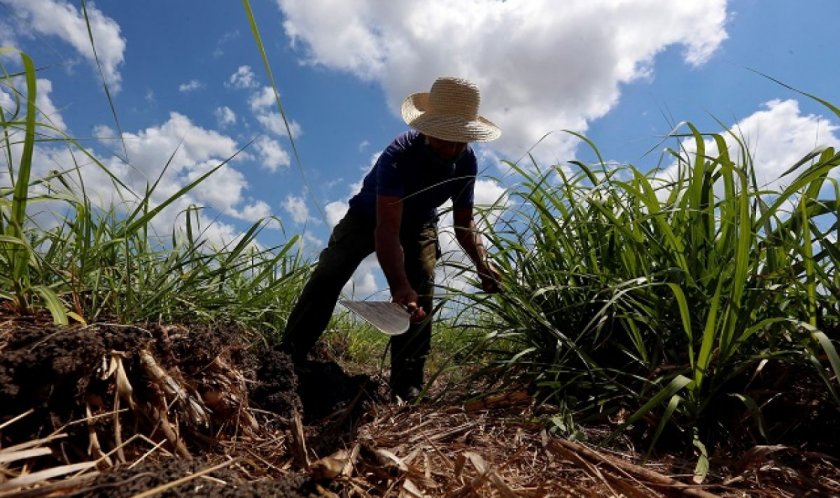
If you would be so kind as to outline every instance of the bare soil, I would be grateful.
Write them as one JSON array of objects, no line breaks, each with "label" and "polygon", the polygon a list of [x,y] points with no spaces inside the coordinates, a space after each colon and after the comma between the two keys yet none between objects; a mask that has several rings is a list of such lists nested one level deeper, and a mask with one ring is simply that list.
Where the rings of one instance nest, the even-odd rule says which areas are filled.
[{"label": "bare soil", "polygon": [[[691,482],[693,461],[668,456],[644,463],[628,440],[610,451],[553,436],[549,430],[551,410],[538,404],[526,390],[513,390],[465,402],[464,391],[449,385],[448,394],[415,406],[392,402],[385,381],[376,374],[349,375],[338,362],[321,350],[305,365],[295,368],[285,354],[275,350],[254,334],[232,325],[194,326],[154,324],[108,324],[54,326],[46,316],[23,317],[0,311],[0,496],[67,496],[90,497],[171,496],[245,497],[376,496],[840,496],[840,473],[833,445],[757,445],[724,461],[701,487]],[[592,439],[610,428],[592,428]]]}]

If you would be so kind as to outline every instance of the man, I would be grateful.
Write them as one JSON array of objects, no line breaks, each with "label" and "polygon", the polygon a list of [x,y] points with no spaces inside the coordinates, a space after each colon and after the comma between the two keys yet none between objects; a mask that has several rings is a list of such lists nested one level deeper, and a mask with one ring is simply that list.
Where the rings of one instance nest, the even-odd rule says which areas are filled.
[{"label": "man", "polygon": [[401,304],[411,315],[412,325],[406,334],[391,338],[391,382],[392,394],[406,400],[415,400],[423,386],[423,368],[430,348],[432,300],[434,291],[434,267],[439,256],[437,228],[437,208],[451,198],[456,238],[475,265],[484,290],[488,292],[498,291],[499,274],[488,258],[475,227],[473,214],[474,186],[477,169],[476,155],[468,143],[492,141],[502,134],[498,127],[478,114],[480,96],[478,88],[470,82],[459,78],[443,77],[436,80],[429,92],[410,95],[402,104],[402,118],[413,129],[397,137],[382,153],[371,171],[365,178],[360,192],[350,199],[348,213],[334,228],[330,240],[288,320],[281,346],[297,363],[301,362],[326,328],[341,290],[364,258],[375,251],[390,288],[392,301]]}]

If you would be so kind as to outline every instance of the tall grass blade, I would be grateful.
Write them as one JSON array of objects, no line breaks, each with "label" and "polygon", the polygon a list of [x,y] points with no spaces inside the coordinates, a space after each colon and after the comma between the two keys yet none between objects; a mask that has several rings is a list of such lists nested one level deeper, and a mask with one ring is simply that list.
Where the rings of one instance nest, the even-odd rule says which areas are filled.
[{"label": "tall grass blade", "polygon": [[111,93],[103,72],[101,62],[98,55],[90,21],[88,14],[86,0],[81,0],[81,6],[87,30],[89,41],[100,78],[111,112],[113,118],[119,135],[123,150],[123,160],[128,164],[129,158],[123,132],[115,106],[112,98]]},{"label": "tall grass blade", "polygon": [[271,87],[274,93],[275,100],[280,115],[282,119],[290,141],[297,166],[306,189],[307,193],[311,198],[321,216],[322,220],[326,222],[326,215],[321,204],[312,188],[304,169],[284,107],[282,103],[278,89],[256,20],[249,0],[243,0],[243,6],[266,73]]}]

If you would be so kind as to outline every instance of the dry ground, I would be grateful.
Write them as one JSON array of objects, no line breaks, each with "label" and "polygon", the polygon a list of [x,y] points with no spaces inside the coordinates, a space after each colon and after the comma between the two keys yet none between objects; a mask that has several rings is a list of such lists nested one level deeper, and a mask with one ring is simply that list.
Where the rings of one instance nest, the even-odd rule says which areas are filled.
[{"label": "dry ground", "polygon": [[[557,437],[547,431],[550,412],[522,389],[468,402],[457,387],[450,386],[434,400],[412,406],[391,402],[384,380],[377,375],[348,375],[338,363],[323,357],[295,371],[286,356],[260,343],[256,336],[231,326],[129,325],[103,323],[86,326],[55,327],[44,317],[22,317],[0,311],[0,496],[72,496],[87,497],[172,496],[289,497],[308,496],[459,497],[490,496],[840,496],[840,476],[835,455],[804,451],[794,446],[757,446],[741,454],[716,457],[713,470],[702,486],[692,483],[692,463],[675,456],[644,462],[627,439],[607,449]],[[594,441],[610,428],[590,428],[583,432]]]}]

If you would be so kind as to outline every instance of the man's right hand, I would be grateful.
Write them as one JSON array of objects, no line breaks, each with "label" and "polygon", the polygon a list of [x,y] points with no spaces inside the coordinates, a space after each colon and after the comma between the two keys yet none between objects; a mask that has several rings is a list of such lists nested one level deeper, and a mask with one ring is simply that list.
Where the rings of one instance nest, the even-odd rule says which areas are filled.
[{"label": "man's right hand", "polygon": [[481,281],[482,290],[488,293],[498,293],[502,291],[500,283],[501,279],[501,275],[492,264],[488,262],[480,268],[478,270],[478,275]]},{"label": "man's right hand", "polygon": [[424,309],[417,304],[418,297],[417,293],[410,287],[392,289],[392,301],[401,305],[408,311],[411,316],[411,320],[415,322],[425,320],[426,314]]}]

